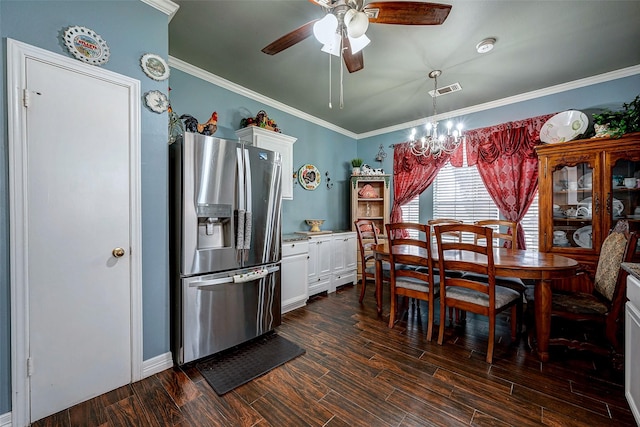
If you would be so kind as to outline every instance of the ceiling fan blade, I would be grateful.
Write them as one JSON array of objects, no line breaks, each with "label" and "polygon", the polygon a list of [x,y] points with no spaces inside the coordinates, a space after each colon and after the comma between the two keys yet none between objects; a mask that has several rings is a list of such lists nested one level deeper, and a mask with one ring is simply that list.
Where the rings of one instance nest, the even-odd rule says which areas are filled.
[{"label": "ceiling fan blade", "polygon": [[313,31],[313,26],[318,19],[316,19],[305,24],[293,31],[281,37],[262,49],[262,52],[270,55],[274,55],[302,41],[312,35]]},{"label": "ceiling fan blade", "polygon": [[408,25],[440,25],[446,20],[452,6],[444,4],[417,2],[410,2],[391,1],[387,2],[375,2],[367,4],[363,9],[369,16],[369,23],[395,24]]},{"label": "ceiling fan blade", "polygon": [[351,46],[348,37],[344,36],[343,39],[343,47],[344,45],[343,54],[343,58],[348,71],[351,73],[358,71],[364,68],[363,55],[363,51],[361,50],[353,55],[351,52]]}]

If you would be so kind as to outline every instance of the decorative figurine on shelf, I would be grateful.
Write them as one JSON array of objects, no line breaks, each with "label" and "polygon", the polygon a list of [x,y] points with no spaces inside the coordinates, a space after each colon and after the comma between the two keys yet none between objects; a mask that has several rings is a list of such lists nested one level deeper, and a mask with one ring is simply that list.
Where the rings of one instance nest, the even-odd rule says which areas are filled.
[{"label": "decorative figurine on shelf", "polygon": [[255,118],[251,117],[247,118],[241,120],[240,127],[242,128],[250,126],[255,126],[259,127],[276,132],[280,133],[281,131],[278,127],[277,123],[273,120],[269,118],[265,110],[260,110],[257,114]]},{"label": "decorative figurine on shelf", "polygon": [[179,117],[182,121],[183,119],[185,124],[185,129],[190,132],[198,133],[209,136],[213,135],[217,129],[217,121],[218,117],[217,112],[213,112],[212,116],[210,118],[207,122],[203,124],[199,124],[196,118],[190,115],[185,114]]},{"label": "decorative figurine on shelf", "polygon": [[373,168],[369,165],[367,164],[363,164],[361,168],[361,174],[364,175],[380,175],[384,174],[384,170],[381,168]]},{"label": "decorative figurine on shelf", "polygon": [[178,138],[178,137],[182,135],[184,131],[184,126],[177,114],[172,109],[171,105],[169,103],[168,110],[168,115],[169,121],[168,125],[169,137],[169,144],[174,143]]}]

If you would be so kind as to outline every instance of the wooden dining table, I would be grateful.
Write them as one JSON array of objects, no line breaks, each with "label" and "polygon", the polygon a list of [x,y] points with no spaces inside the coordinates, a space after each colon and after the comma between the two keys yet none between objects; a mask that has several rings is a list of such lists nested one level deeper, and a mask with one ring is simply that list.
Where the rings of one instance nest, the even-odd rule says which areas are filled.
[{"label": "wooden dining table", "polygon": [[[575,276],[578,268],[578,262],[570,258],[550,253],[533,250],[525,250],[501,248],[494,248],[494,263],[497,276],[502,276],[533,280],[535,282],[534,299],[537,347],[537,353],[540,360],[544,362],[549,359],[548,347],[551,327],[551,313],[552,295],[551,284],[553,280]],[[371,247],[376,261],[376,275],[375,280],[378,314],[382,313],[382,262],[390,260],[389,249],[389,243],[385,242]],[[479,264],[487,264],[486,256],[465,252],[463,256],[460,251],[445,251],[446,259],[470,261]],[[436,263],[438,255],[436,248],[432,252]],[[402,246],[398,248],[393,250],[402,250]]]}]

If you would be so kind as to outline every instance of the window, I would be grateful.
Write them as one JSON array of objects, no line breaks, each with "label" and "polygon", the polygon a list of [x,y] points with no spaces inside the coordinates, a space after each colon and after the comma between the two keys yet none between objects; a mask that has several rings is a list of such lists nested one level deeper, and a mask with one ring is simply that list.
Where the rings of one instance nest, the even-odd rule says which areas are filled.
[{"label": "window", "polygon": [[[419,196],[417,196],[403,206],[402,204],[402,222],[410,222],[419,223]],[[414,230],[410,230],[409,234],[413,238],[417,238],[417,234]]]},{"label": "window", "polygon": [[[466,223],[472,223],[477,220],[484,219],[499,219],[500,215],[497,207],[491,198],[482,181],[476,166],[454,167],[448,162],[439,172],[434,182],[433,201],[433,218],[448,218],[461,220]],[[524,231],[527,248],[532,249],[538,249],[538,194],[521,222]]]}]

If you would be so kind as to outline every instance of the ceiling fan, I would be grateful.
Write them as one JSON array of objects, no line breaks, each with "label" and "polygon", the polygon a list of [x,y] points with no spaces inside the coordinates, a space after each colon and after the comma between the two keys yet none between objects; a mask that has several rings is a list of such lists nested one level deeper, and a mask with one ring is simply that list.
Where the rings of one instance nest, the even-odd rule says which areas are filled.
[{"label": "ceiling fan", "polygon": [[413,1],[389,1],[371,2],[364,6],[364,0],[308,0],[324,8],[327,13],[325,17],[308,22],[295,30],[281,37],[262,49],[265,54],[274,55],[302,41],[313,34],[324,44],[323,51],[342,57],[349,72],[353,73],[364,68],[362,49],[369,41],[365,34],[369,23],[374,23],[404,25],[441,25],[446,19],[452,6],[445,4],[429,3]]}]

